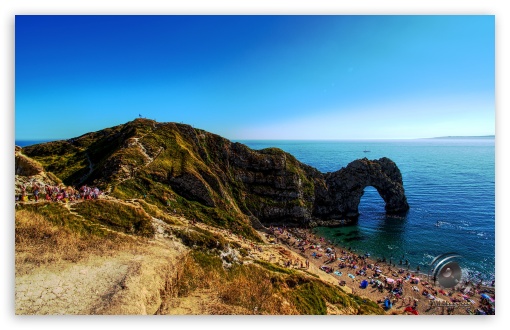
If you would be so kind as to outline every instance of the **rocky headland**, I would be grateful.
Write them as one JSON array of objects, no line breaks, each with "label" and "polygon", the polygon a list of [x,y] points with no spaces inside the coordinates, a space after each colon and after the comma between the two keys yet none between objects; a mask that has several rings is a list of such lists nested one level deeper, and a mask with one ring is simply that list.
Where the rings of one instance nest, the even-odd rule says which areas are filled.
[{"label": "rocky headland", "polygon": [[240,143],[234,143],[217,135],[186,125],[174,123],[160,123],[145,119],[137,119],[128,123],[71,139],[36,145],[17,150],[16,163],[16,173],[32,174],[43,169],[52,173],[67,185],[77,186],[85,184],[98,187],[115,197],[124,198],[144,198],[163,207],[169,207],[197,218],[209,218],[213,222],[231,222],[234,217],[259,229],[261,225],[282,224],[290,226],[307,226],[318,222],[324,225],[351,222],[357,219],[360,199],[366,186],[374,186],[385,202],[387,213],[405,213],[409,208],[405,194],[401,174],[396,164],[386,157],[377,160],[359,159],[333,173],[323,173],[299,161],[291,155],[277,148],[253,150]]}]

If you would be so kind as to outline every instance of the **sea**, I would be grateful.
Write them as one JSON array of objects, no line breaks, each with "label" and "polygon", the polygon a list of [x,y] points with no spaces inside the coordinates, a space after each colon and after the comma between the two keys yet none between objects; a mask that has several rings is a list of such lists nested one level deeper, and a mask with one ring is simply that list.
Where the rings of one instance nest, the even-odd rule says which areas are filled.
[{"label": "sea", "polygon": [[408,259],[409,269],[427,274],[431,272],[434,258],[447,253],[455,253],[457,262],[462,270],[462,280],[469,280],[488,285],[495,279],[495,137],[454,138],[443,138],[399,140],[291,141],[258,141],[248,140],[238,141],[254,149],[277,147],[293,155],[301,162],[312,166],[325,173],[336,171],[359,158],[378,159],[386,156],[396,163],[402,174],[405,192],[410,208],[405,217],[387,217],[384,209],[385,203],[374,187],[366,187],[359,206],[360,215],[356,224],[333,227],[318,227],[314,229],[315,233],[339,246],[351,249],[361,254],[369,253],[373,258],[390,260],[398,265]]},{"label": "sea", "polygon": [[25,147],[37,144],[45,143],[46,142],[50,142],[54,140],[15,140],[15,144],[16,146]]},{"label": "sea", "polygon": [[[386,217],[384,202],[374,187],[366,187],[359,206],[360,215],[356,224],[333,227],[318,227],[314,229],[317,234],[338,245],[355,251],[398,264],[407,259],[411,269],[416,270],[418,266],[423,274],[428,272],[435,257],[448,253],[458,254],[458,262],[461,267],[463,279],[490,284],[495,278],[495,137],[469,137],[402,140],[349,140],[321,141],[245,140],[237,141],[257,150],[272,147],[277,147],[293,155],[301,162],[312,166],[325,173],[336,171],[359,158],[378,159],[386,156],[396,163],[402,174],[405,192],[410,208],[405,217]],[[25,146],[48,141],[16,141],[16,145]]]}]

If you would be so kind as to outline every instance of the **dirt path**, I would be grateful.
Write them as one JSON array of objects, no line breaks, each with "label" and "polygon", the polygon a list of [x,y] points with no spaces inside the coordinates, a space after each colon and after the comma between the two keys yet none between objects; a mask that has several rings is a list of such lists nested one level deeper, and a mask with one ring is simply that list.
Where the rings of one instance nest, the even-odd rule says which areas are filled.
[{"label": "dirt path", "polygon": [[92,258],[85,263],[73,264],[65,264],[46,268],[42,267],[28,275],[16,277],[16,292],[15,296],[16,304],[16,314],[93,314],[105,296],[117,290],[121,289],[121,285],[135,262],[128,259],[128,256],[120,256],[116,258],[103,259],[99,257]]},{"label": "dirt path", "polygon": [[77,186],[79,186],[90,176],[93,171],[94,168],[92,167],[94,166],[88,154],[89,153],[85,153],[85,155],[89,165],[89,172],[82,176],[78,182]]},{"label": "dirt path", "polygon": [[166,224],[154,218],[154,225],[158,233],[153,241],[148,243],[140,252],[122,251],[110,257],[92,256],[78,263],[66,262],[61,262],[47,266],[41,266],[29,274],[15,276],[15,314],[20,315],[86,315],[101,314],[116,315],[133,314],[138,315],[155,314],[161,305],[163,297],[162,292],[174,268],[187,253],[187,249],[172,237],[164,233]]}]

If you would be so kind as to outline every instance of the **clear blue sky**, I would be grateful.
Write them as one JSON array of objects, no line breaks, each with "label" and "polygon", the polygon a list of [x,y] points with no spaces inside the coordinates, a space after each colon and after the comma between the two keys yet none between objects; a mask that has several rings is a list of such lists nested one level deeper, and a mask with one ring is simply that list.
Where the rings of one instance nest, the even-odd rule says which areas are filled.
[{"label": "clear blue sky", "polygon": [[127,122],[141,115],[162,122],[183,122],[232,139],[332,139],[415,138],[454,135],[495,135],[495,17],[489,16],[15,16],[15,140],[65,139]]}]

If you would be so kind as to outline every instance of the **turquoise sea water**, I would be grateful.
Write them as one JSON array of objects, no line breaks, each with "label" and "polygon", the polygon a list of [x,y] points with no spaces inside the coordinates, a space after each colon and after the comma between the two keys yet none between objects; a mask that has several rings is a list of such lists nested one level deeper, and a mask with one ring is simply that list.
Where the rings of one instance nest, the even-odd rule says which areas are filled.
[{"label": "turquoise sea water", "polygon": [[239,141],[254,149],[278,147],[292,154],[299,160],[324,172],[336,171],[357,158],[377,159],[387,157],[393,160],[401,170],[404,186],[410,209],[405,218],[387,218],[384,209],[384,202],[373,186],[366,188],[359,207],[360,216],[357,224],[332,228],[319,227],[315,230],[318,234],[342,246],[349,247],[360,253],[370,253],[374,257],[390,259],[398,264],[402,260],[408,259],[413,270],[420,265],[420,270],[425,273],[434,257],[443,253],[455,252],[461,255],[459,262],[463,270],[463,278],[481,279],[485,282],[493,281],[495,272],[495,138],[447,138],[441,139],[349,141]]}]

